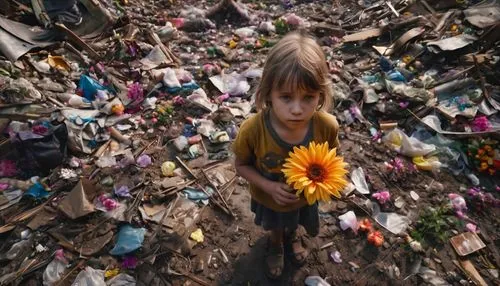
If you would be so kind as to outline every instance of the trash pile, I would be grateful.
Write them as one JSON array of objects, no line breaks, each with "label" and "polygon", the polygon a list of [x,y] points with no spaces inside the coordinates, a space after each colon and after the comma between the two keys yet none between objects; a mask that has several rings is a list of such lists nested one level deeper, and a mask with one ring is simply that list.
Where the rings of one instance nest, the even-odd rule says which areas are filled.
[{"label": "trash pile", "polygon": [[0,1],[5,8],[0,13],[0,242],[0,285],[69,285],[156,285],[269,284],[264,274],[262,230],[253,225],[245,183],[232,168],[230,146],[241,122],[255,111],[252,96],[260,78],[267,51],[287,32],[303,28],[318,38],[327,56],[336,104],[331,111],[341,123],[341,153],[350,165],[350,184],[343,193],[343,199],[319,206],[322,225],[319,237],[308,239],[313,252],[304,268],[286,265],[283,284],[329,285],[368,284],[375,280],[390,283],[465,284],[488,285],[498,279],[500,262],[498,222],[500,155],[500,73],[499,37],[500,3],[493,1],[264,1],[247,3],[225,0],[214,3],[202,1],[75,1]]}]

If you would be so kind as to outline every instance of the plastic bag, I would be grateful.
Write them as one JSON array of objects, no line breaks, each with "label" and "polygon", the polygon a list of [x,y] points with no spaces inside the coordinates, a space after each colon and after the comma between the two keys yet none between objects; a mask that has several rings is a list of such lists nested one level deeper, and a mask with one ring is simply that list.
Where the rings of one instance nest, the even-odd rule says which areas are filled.
[{"label": "plastic bag", "polygon": [[106,286],[106,284],[104,280],[104,271],[102,270],[96,270],[89,266],[87,266],[84,270],[79,273],[72,284],[72,286]]},{"label": "plastic bag", "polygon": [[86,99],[91,101],[95,99],[95,96],[98,90],[106,90],[107,88],[102,85],[97,81],[94,79],[86,75],[81,75],[79,83],[79,88],[83,91],[83,95]]},{"label": "plastic bag", "polygon": [[436,150],[436,146],[434,145],[424,143],[413,137],[409,137],[401,130],[396,128],[387,134],[383,139],[384,142],[389,145],[389,147],[401,154],[411,157],[424,156]]},{"label": "plastic bag", "polygon": [[308,286],[329,286],[331,285],[322,278],[318,276],[309,276],[305,279],[304,283]]},{"label": "plastic bag", "polygon": [[356,190],[362,194],[368,194],[370,193],[368,185],[366,181],[364,172],[362,168],[363,167],[359,167],[353,171],[351,175],[351,180],[356,188]]},{"label": "plastic bag", "polygon": [[256,32],[251,28],[247,27],[243,27],[235,30],[234,33],[235,34],[239,37],[243,39],[246,38],[250,37]]},{"label": "plastic bag", "polygon": [[66,264],[60,260],[58,259],[53,259],[47,266],[43,274],[43,285],[46,286],[50,286],[54,285],[62,278],[62,274],[65,272],[66,268]]},{"label": "plastic bag", "polygon": [[43,175],[47,175],[51,170],[59,166],[65,158],[67,154],[68,131],[65,124],[61,124],[56,126],[51,126],[44,135],[31,136],[25,132],[18,132],[16,138],[19,144],[15,144],[18,151],[21,155],[22,164],[25,169],[30,169],[39,170]]},{"label": "plastic bag", "polygon": [[144,235],[146,231],[144,228],[134,228],[130,225],[123,225],[120,229],[115,247],[110,251],[110,254],[115,255],[123,255],[131,252],[136,250],[141,247],[144,239]]},{"label": "plastic bag", "polygon": [[345,230],[349,228],[353,230],[356,233],[359,227],[359,225],[355,214],[353,211],[349,211],[344,214],[338,217],[340,221],[340,226],[342,230]]},{"label": "plastic bag", "polygon": [[181,85],[174,70],[170,68],[168,68],[164,70],[163,82],[167,87],[172,88],[181,88]]},{"label": "plastic bag", "polygon": [[124,273],[121,273],[106,282],[107,285],[110,286],[134,286],[136,285],[136,281],[135,278],[129,275]]},{"label": "plastic bag", "polygon": [[413,163],[416,165],[417,169],[422,170],[430,171],[434,170],[438,170],[441,166],[442,165],[438,158],[433,156],[431,157],[425,158],[422,156],[417,156],[412,159]]}]

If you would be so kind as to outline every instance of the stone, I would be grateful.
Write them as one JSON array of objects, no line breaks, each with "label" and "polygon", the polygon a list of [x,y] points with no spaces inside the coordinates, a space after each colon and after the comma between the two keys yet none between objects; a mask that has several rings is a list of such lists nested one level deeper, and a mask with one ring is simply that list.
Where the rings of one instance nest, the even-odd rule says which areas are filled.
[{"label": "stone", "polygon": [[418,201],[420,197],[416,192],[412,191],[410,193],[411,198],[415,201]]},{"label": "stone", "polygon": [[214,273],[210,273],[208,276],[209,279],[213,281],[213,279],[214,281],[216,277]]},{"label": "stone", "polygon": [[396,208],[400,209],[401,208],[406,204],[403,198],[401,197],[397,197],[395,200],[394,204]]},{"label": "stone", "polygon": [[346,203],[342,201],[338,201],[336,206],[338,210],[343,210],[347,207],[347,203]]}]

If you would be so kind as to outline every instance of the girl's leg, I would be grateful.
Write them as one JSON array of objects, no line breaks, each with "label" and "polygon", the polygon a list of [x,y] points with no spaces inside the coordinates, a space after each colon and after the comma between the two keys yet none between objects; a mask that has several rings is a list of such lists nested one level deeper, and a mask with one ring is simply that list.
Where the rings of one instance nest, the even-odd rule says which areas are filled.
[{"label": "girl's leg", "polygon": [[309,253],[309,251],[304,247],[302,239],[302,236],[299,235],[297,229],[292,229],[294,230],[288,230],[286,234],[286,240],[287,244],[291,246],[291,248],[293,256],[293,261],[297,264],[303,264],[306,260]]},{"label": "girl's leg", "polygon": [[283,242],[283,238],[284,230],[272,230],[270,233],[266,258],[266,261],[268,272],[269,277],[273,279],[279,278],[282,274],[284,266],[284,257]]}]

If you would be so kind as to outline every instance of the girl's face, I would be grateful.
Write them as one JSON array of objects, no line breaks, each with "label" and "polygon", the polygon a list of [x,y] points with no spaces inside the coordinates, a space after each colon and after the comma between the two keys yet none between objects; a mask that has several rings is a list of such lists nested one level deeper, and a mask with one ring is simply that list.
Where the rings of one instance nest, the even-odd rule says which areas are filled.
[{"label": "girl's face", "polygon": [[320,99],[320,92],[318,91],[314,92],[302,90],[293,91],[286,89],[273,88],[271,95],[271,107],[274,114],[283,126],[291,130],[307,127],[314,113],[317,109]]}]

